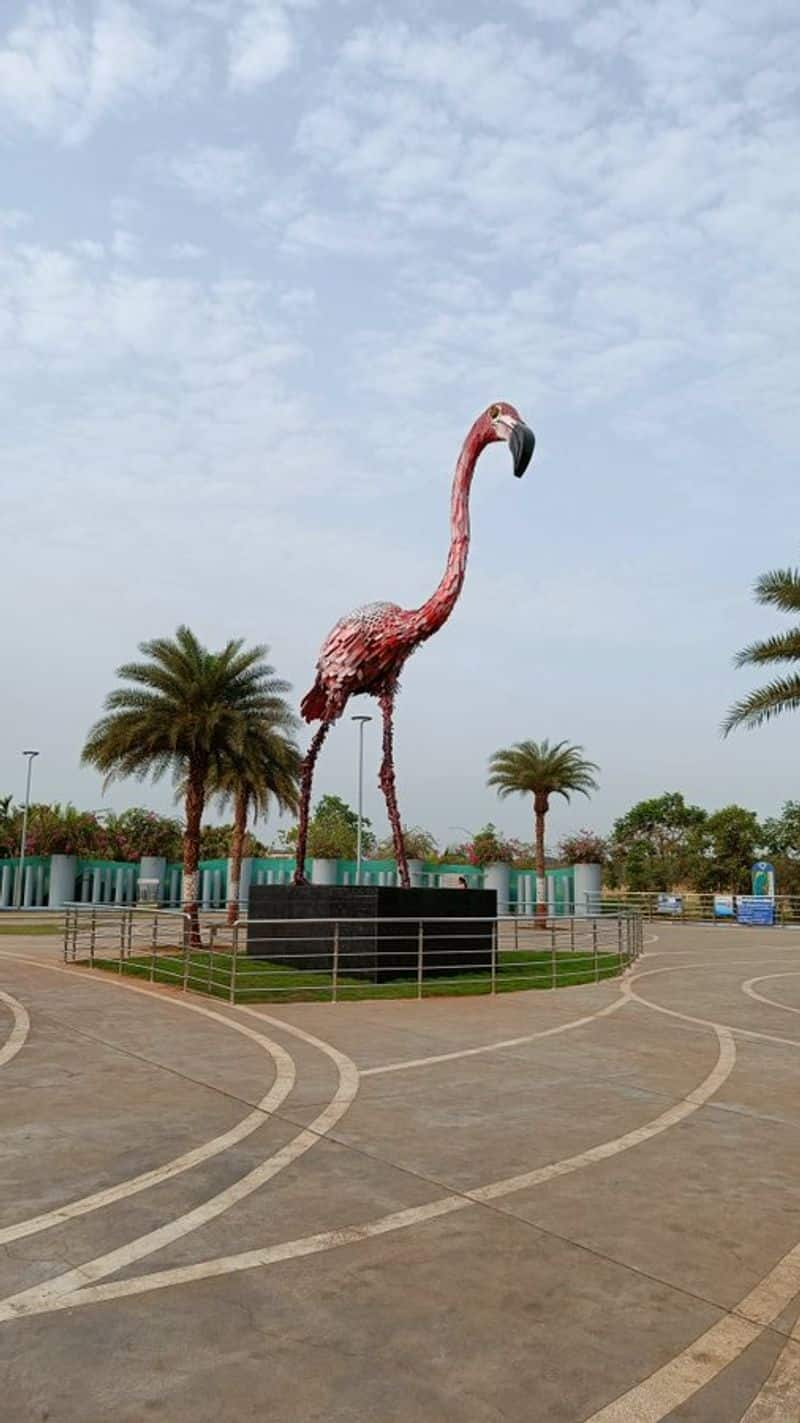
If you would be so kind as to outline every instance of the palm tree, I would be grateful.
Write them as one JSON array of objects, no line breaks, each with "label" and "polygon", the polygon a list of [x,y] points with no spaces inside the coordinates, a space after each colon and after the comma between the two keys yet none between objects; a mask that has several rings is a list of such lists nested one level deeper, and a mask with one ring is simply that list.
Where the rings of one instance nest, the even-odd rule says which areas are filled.
[{"label": "palm tree", "polygon": [[599,770],[598,766],[582,757],[582,746],[570,746],[565,740],[550,746],[548,739],[538,743],[526,740],[494,753],[490,760],[488,785],[496,787],[501,798],[517,793],[533,795],[536,880],[536,918],[543,921],[547,915],[547,891],[545,871],[545,822],[551,795],[559,795],[569,802],[572,793],[588,794],[598,786],[593,773]]},{"label": "palm tree", "polygon": [[235,923],[239,912],[241,868],[249,815],[266,816],[273,801],[283,810],[296,811],[301,754],[290,734],[297,727],[297,721],[281,697],[274,697],[275,705],[268,714],[249,719],[241,744],[211,785],[211,789],[223,807],[233,803],[234,822],[231,840],[231,868],[228,896],[227,918],[229,924]]},{"label": "palm tree", "polygon": [[[784,711],[800,709],[800,670],[795,670],[752,692],[731,708],[722,726],[724,736],[738,726],[757,727]],[[764,640],[750,644],[735,656],[735,666],[777,663],[794,663],[797,669],[800,664],[800,625]],[[788,568],[768,572],[757,580],[754,591],[757,603],[776,607],[784,613],[800,613],[800,570]]]},{"label": "palm tree", "polygon": [[217,780],[243,743],[246,724],[261,715],[268,715],[288,685],[275,677],[273,668],[263,660],[268,650],[263,645],[244,650],[242,639],[230,640],[220,652],[206,650],[187,626],[179,627],[174,638],[162,638],[139,644],[144,661],[122,665],[116,675],[130,685],[114,689],[105,700],[105,715],[90,729],[81,760],[105,773],[105,784],[129,776],[158,779],[168,771],[184,790],[183,895],[185,912],[189,915],[191,944],[199,945],[198,880],[201,824],[209,782]]}]

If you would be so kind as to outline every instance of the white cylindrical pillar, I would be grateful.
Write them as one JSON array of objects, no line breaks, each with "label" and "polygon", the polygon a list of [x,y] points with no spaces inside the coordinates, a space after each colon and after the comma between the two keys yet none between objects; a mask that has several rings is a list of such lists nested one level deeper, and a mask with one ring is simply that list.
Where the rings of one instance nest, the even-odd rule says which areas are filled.
[{"label": "white cylindrical pillar", "polygon": [[6,907],[10,905],[11,899],[13,877],[11,872],[11,868],[9,864],[5,864],[0,873],[0,907]]},{"label": "white cylindrical pillar", "polygon": [[507,914],[510,909],[510,870],[507,863],[495,862],[485,867],[483,888],[496,890],[497,896],[497,914]]},{"label": "white cylindrical pillar", "polygon": [[424,876],[424,861],[417,858],[411,858],[407,861],[411,887],[422,887]]},{"label": "white cylindrical pillar", "polygon": [[51,857],[50,866],[50,879],[48,899],[49,908],[62,908],[68,903],[74,901],[77,866],[77,859],[75,855],[55,854]]},{"label": "white cylindrical pillar", "polygon": [[575,916],[581,916],[590,915],[599,911],[601,898],[602,882],[602,866],[598,864],[578,864],[573,867],[574,877],[574,892]]},{"label": "white cylindrical pillar", "polygon": [[166,859],[162,856],[143,856],[140,861],[139,870],[139,880],[158,881],[157,901],[161,902],[163,898],[166,867]]},{"label": "white cylindrical pillar", "polygon": [[338,860],[334,859],[318,858],[314,857],[311,863],[311,884],[326,885],[331,886],[336,884]]}]

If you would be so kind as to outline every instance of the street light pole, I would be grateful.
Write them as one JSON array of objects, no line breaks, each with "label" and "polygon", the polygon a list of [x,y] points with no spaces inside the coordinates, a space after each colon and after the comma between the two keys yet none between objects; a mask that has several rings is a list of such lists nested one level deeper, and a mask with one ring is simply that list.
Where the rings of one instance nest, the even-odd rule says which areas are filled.
[{"label": "street light pole", "polygon": [[34,749],[21,753],[28,758],[26,784],[26,788],[21,836],[16,901],[16,909],[22,909],[24,878],[24,867],[27,833],[28,814],[29,810],[32,767],[33,759],[40,753]]},{"label": "street light pole", "polygon": [[356,884],[361,885],[362,865],[362,834],[363,812],[363,765],[364,743],[364,725],[372,720],[371,716],[362,714],[350,718],[359,724],[358,757],[357,802],[357,838],[356,861]]}]

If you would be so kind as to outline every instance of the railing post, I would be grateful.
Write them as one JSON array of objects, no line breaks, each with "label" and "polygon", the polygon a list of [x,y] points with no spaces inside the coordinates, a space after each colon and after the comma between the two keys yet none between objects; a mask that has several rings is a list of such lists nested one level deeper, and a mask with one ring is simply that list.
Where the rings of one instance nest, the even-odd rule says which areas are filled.
[{"label": "railing post", "polygon": [[498,921],[495,919],[492,924],[491,959],[491,976],[490,991],[492,995],[496,994],[497,963],[498,953]]},{"label": "railing post", "polygon": [[623,932],[622,923],[623,923],[621,915],[618,915],[617,926],[618,954],[618,959],[622,961],[622,944]]},{"label": "railing post", "polygon": [[595,982],[598,982],[599,978],[598,943],[597,922],[595,918],[592,925],[592,945],[593,955],[594,977]]},{"label": "railing post", "polygon": [[575,920],[573,915],[570,919],[570,950],[574,952],[575,948]]},{"label": "railing post", "polygon": [[231,1004],[235,1004],[236,998],[236,981],[238,950],[238,936],[239,922],[237,919],[232,928],[232,948],[230,978],[229,989],[229,1000]]},{"label": "railing post", "polygon": [[423,921],[418,921],[418,946],[417,969],[417,998],[422,999],[423,975],[424,935],[424,930]]},{"label": "railing post", "polygon": [[151,936],[151,954],[150,977],[150,983],[154,982],[157,952],[157,944],[158,940],[157,927],[157,914],[154,915]]},{"label": "railing post", "polygon": [[184,928],[184,953],[183,976],[182,988],[185,993],[188,987],[191,945],[191,914],[183,914]]},{"label": "railing post", "polygon": [[214,944],[216,929],[216,925],[209,925],[209,932],[208,968],[206,990],[211,997],[212,980],[213,976],[213,964]]},{"label": "railing post", "polygon": [[339,952],[340,940],[340,921],[337,919],[334,924],[332,964],[331,1002],[335,1004],[337,1000],[338,984]]}]

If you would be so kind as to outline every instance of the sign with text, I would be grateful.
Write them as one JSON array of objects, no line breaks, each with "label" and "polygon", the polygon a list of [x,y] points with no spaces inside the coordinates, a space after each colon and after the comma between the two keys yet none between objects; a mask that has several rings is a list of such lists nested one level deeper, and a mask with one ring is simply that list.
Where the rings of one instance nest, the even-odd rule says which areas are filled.
[{"label": "sign with text", "polygon": [[737,922],[741,924],[764,926],[774,924],[774,901],[766,896],[739,896],[737,902]]}]

